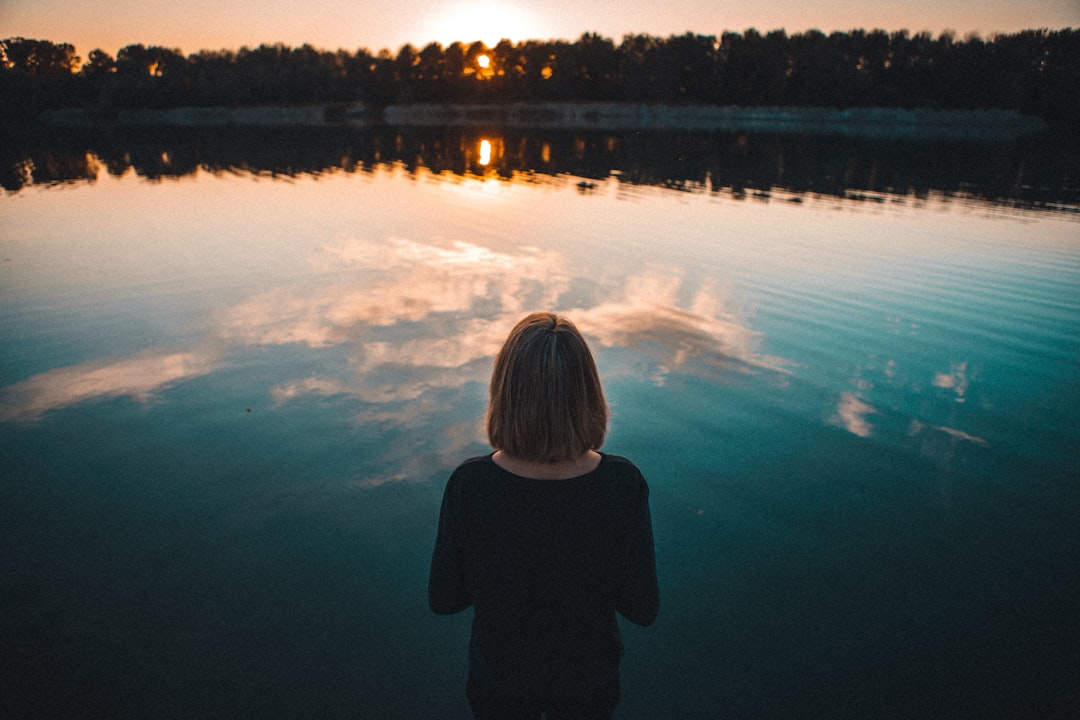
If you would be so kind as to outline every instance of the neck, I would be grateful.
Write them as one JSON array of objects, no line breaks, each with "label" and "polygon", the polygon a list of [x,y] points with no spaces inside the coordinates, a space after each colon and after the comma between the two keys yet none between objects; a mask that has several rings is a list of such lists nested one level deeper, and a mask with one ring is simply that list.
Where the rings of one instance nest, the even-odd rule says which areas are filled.
[{"label": "neck", "polygon": [[557,480],[574,478],[589,473],[600,464],[601,456],[598,452],[590,450],[571,460],[548,463],[526,460],[509,455],[500,450],[493,454],[492,459],[500,467],[516,475],[532,479],[549,480]]}]

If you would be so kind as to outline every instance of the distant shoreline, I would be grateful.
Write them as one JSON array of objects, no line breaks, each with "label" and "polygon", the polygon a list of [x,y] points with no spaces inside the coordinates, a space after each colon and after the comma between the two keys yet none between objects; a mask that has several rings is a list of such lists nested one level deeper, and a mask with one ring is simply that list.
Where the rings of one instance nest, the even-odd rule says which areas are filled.
[{"label": "distant shoreline", "polygon": [[449,127],[474,126],[575,130],[756,132],[877,137],[959,138],[964,137],[1012,137],[1038,133],[1049,127],[1042,119],[1007,110],[949,110],[876,108],[744,107],[648,105],[611,103],[517,103],[498,105],[434,104],[396,104],[378,108],[362,104],[289,106],[209,107],[99,111],[83,108],[52,110],[41,115],[46,125],[63,127],[156,126],[199,128],[248,127]]}]

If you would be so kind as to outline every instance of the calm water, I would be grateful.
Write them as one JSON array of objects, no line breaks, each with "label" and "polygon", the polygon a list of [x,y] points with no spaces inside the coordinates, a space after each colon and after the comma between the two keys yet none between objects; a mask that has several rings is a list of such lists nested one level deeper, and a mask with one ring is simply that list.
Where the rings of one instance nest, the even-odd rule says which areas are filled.
[{"label": "calm water", "polygon": [[8,194],[0,199],[0,668],[0,715],[13,717],[234,718],[462,718],[468,614],[437,618],[426,607],[426,574],[443,482],[457,461],[486,450],[480,423],[492,356],[516,319],[534,309],[555,309],[574,318],[593,344],[615,413],[606,450],[634,457],[650,481],[662,594],[661,618],[648,630],[626,626],[622,718],[757,718],[1072,717],[1080,705],[1074,682],[1080,659],[1080,371],[1080,220],[1074,200],[1017,177],[1024,158],[921,147],[885,155],[838,142],[840,156],[826,156],[823,141],[693,143],[457,136],[320,145],[314,164],[294,146],[277,145],[293,161],[250,155],[219,139],[126,148],[110,140],[5,158]]}]

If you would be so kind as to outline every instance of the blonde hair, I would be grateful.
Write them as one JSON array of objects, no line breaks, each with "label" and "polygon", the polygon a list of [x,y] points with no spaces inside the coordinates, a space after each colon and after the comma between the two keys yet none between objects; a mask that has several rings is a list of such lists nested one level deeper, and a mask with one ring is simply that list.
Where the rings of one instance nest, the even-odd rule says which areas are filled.
[{"label": "blonde hair", "polygon": [[528,315],[514,327],[496,358],[490,385],[490,401],[487,417],[487,432],[492,447],[522,460],[551,463],[575,459],[590,450],[600,449],[606,434],[608,409],[594,360],[585,340],[571,321],[551,313],[541,312]]}]

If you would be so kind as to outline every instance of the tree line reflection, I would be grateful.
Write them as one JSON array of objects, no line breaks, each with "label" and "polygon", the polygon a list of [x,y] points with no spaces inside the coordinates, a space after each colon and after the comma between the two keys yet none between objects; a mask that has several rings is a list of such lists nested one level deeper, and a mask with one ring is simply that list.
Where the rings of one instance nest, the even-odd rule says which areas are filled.
[{"label": "tree line reflection", "polygon": [[288,177],[338,172],[373,172],[391,166],[415,172],[542,182],[569,175],[583,179],[579,187],[588,191],[593,181],[614,178],[625,184],[761,197],[779,193],[881,201],[888,197],[956,197],[1014,207],[1080,211],[1080,145],[1074,137],[1042,136],[1009,142],[862,138],[698,132],[593,132],[500,128],[323,128],[197,129],[161,127],[67,134],[8,130],[0,145],[0,183],[10,193],[31,186],[95,181],[102,173],[119,177],[129,172],[148,179],[190,176],[199,171]]}]

